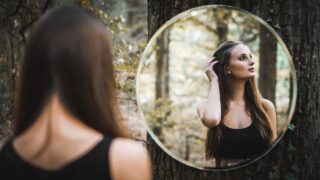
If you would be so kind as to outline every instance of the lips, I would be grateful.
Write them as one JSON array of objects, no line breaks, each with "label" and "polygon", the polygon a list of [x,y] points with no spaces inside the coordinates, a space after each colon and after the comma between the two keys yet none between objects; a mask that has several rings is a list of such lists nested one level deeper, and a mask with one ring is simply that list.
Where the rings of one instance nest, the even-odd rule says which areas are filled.
[{"label": "lips", "polygon": [[249,70],[250,72],[254,72],[254,68],[250,68]]}]

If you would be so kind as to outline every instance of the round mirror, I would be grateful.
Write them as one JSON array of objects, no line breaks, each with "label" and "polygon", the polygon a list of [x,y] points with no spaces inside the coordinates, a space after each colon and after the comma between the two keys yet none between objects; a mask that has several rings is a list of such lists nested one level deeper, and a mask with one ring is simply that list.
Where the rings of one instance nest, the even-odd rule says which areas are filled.
[{"label": "round mirror", "polygon": [[[140,62],[136,84],[138,107],[144,118],[148,132],[158,145],[172,157],[185,164],[200,169],[217,170],[238,168],[249,164],[260,158],[279,142],[290,122],[294,110],[296,99],[296,80],[295,71],[291,57],[283,41],[271,27],[257,16],[237,8],[226,6],[211,5],[194,8],[186,11],[172,18],[159,29],[150,40],[145,49]],[[208,75],[205,71],[208,66],[208,61],[218,60],[212,55],[229,41],[241,44],[229,49],[229,54],[225,57],[220,54],[220,64],[224,64],[226,76],[230,75],[230,81],[234,82],[245,74],[251,74],[249,78],[241,80],[246,83],[251,82],[251,86],[241,92],[235,84],[225,83],[224,89],[216,85],[212,85],[213,80],[209,81]],[[204,117],[204,111],[218,112],[219,122],[215,124]],[[230,101],[231,97],[235,97],[235,92],[242,94],[242,101]],[[205,104],[201,109],[198,105],[210,100],[211,96],[215,96],[210,103]],[[238,65],[248,69],[248,71],[237,70]],[[226,80],[218,76],[217,82]],[[210,153],[211,149],[219,149],[214,153]],[[205,123],[210,122],[210,127]],[[228,60],[221,62],[223,58]],[[231,66],[232,62],[237,65]],[[220,91],[216,91],[217,86]]]}]

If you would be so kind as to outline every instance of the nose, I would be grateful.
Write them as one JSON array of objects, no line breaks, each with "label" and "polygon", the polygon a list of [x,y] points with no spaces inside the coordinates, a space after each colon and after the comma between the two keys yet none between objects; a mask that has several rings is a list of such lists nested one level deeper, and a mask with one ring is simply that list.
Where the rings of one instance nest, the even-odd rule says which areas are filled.
[{"label": "nose", "polygon": [[254,59],[255,58],[250,58],[249,63],[250,66],[253,66],[255,62]]}]

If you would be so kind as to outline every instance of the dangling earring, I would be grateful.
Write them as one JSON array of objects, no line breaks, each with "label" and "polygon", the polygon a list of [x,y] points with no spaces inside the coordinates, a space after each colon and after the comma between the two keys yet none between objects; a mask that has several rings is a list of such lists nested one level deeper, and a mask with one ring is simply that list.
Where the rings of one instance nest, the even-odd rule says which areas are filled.
[{"label": "dangling earring", "polygon": [[227,72],[227,74],[229,74],[230,76],[231,73],[229,69]]}]

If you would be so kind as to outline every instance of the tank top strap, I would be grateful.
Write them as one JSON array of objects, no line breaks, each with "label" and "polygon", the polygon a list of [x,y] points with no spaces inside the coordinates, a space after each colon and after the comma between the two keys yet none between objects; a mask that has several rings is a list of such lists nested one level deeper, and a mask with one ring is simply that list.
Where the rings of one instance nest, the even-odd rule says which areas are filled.
[{"label": "tank top strap", "polygon": [[88,178],[91,179],[113,179],[111,178],[110,165],[110,159],[109,155],[110,147],[114,138],[110,137],[104,137],[96,146],[94,149],[87,154],[87,156],[83,162],[79,162],[79,165],[76,171],[93,172],[92,174],[89,174]]}]

